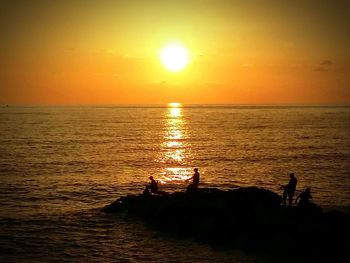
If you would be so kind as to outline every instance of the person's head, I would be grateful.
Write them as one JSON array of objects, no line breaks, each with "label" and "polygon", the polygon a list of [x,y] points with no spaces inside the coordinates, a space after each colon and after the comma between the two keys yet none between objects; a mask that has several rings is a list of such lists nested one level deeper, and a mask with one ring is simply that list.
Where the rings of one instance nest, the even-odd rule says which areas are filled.
[{"label": "person's head", "polygon": [[290,173],[290,178],[294,178],[294,176],[295,178],[294,173]]},{"label": "person's head", "polygon": [[310,188],[306,188],[305,192],[309,194],[311,191],[311,189]]},{"label": "person's head", "polygon": [[149,176],[149,180],[153,180],[153,176]]},{"label": "person's head", "polygon": [[194,171],[197,172],[198,172],[198,168],[194,168]]}]

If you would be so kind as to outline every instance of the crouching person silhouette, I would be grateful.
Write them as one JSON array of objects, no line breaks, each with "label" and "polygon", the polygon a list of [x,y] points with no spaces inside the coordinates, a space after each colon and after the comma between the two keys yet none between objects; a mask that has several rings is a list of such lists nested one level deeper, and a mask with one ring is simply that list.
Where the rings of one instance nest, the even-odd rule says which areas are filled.
[{"label": "crouching person silhouette", "polygon": [[150,182],[146,185],[145,190],[143,192],[144,195],[155,194],[161,195],[168,194],[164,191],[160,191],[158,187],[158,181],[157,181],[152,177],[154,176],[149,176],[149,178]]},{"label": "crouching person silhouette", "polygon": [[[311,190],[310,188],[306,188],[305,191],[301,192],[297,197],[295,201],[296,204],[297,202],[297,207],[306,207],[310,204],[309,200],[312,199]],[[299,198],[300,200],[298,203]]]}]

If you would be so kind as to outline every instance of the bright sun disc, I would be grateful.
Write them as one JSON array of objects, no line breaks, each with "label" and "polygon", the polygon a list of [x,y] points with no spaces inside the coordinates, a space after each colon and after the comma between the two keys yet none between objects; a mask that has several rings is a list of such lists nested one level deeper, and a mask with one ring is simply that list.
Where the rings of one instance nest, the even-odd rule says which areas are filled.
[{"label": "bright sun disc", "polygon": [[188,63],[188,54],[186,48],[180,44],[176,43],[172,44],[170,44],[161,50],[160,57],[162,64],[169,70],[174,72],[179,71],[185,67]]}]

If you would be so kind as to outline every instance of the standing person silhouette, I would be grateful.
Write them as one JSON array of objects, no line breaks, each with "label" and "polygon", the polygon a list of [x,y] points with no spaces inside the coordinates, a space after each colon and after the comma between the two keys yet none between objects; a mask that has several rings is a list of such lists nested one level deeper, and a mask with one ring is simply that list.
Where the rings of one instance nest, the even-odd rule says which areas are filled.
[{"label": "standing person silhouette", "polygon": [[192,192],[197,190],[198,188],[200,177],[200,175],[198,171],[198,168],[194,168],[194,173],[192,177],[187,179],[186,182],[189,182],[187,181],[192,180],[192,183],[187,187],[186,192]]},{"label": "standing person silhouette", "polygon": [[296,188],[297,183],[297,179],[294,174],[295,173],[290,173],[290,179],[287,185],[281,186],[284,190],[283,195],[283,205],[286,205],[287,196],[288,198],[289,207],[290,206],[292,206],[293,198]]}]

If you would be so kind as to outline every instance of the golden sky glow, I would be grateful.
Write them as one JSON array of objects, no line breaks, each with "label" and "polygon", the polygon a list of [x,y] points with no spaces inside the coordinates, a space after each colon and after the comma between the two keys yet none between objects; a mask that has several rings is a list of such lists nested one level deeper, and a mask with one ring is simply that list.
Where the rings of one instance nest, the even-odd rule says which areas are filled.
[{"label": "golden sky glow", "polygon": [[[0,12],[1,23],[0,62],[0,104],[138,104],[167,103],[171,101],[179,101],[183,103],[249,103],[350,103],[350,60],[349,5],[347,1],[320,1],[316,0],[296,1],[278,0],[216,1],[135,1],[34,1],[2,1]],[[170,43],[181,42],[186,48],[188,59],[181,70],[171,71],[160,62],[159,52]],[[169,59],[174,68],[174,59]]]}]

